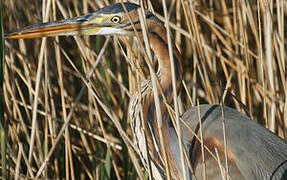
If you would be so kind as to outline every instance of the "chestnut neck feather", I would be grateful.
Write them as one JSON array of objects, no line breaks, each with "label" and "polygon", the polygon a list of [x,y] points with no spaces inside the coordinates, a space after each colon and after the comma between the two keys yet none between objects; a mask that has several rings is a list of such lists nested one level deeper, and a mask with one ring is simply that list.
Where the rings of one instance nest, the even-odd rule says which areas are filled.
[{"label": "chestnut neck feather", "polygon": [[[159,24],[153,21],[149,23],[149,30],[148,35],[150,43],[151,49],[154,53],[159,64],[157,73],[161,87],[163,91],[166,98],[168,104],[172,104],[173,96],[172,80],[172,76],[170,60],[170,56],[168,50],[167,38],[165,29]],[[155,143],[156,143],[158,147],[162,158],[162,152],[159,140],[159,132],[157,120],[155,113],[156,113],[155,105],[154,100],[154,93],[150,90],[148,94],[143,98],[143,112],[144,122],[147,123],[147,127],[149,127],[146,133],[147,140],[149,148],[151,152],[151,157],[159,164],[160,164],[164,170],[163,162],[160,159],[155,150]],[[164,144],[167,146],[172,142],[172,133],[176,134],[174,130],[169,124],[169,118],[167,110],[165,104],[161,103],[162,121],[162,132],[164,135]],[[181,57],[178,51],[173,44],[173,55],[177,88],[179,93],[181,85],[182,76]],[[178,169],[178,165],[173,164],[169,164],[171,171],[175,176],[180,177],[180,173]],[[169,163],[173,163],[176,162],[173,156],[173,152],[170,152],[168,146],[166,150]],[[159,99],[162,101],[161,94]],[[157,142],[153,142],[154,138]]]}]

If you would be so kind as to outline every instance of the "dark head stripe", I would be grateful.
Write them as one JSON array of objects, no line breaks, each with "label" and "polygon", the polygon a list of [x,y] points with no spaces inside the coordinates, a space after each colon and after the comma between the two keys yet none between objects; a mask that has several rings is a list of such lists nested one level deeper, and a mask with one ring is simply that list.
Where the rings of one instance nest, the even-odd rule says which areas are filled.
[{"label": "dark head stripe", "polygon": [[[114,14],[122,12],[126,12],[125,11],[121,3],[116,3],[100,9],[96,11],[97,13],[104,14]],[[123,3],[126,8],[128,12],[138,9],[140,7],[139,5],[127,2],[125,2]]]},{"label": "dark head stripe", "polygon": [[[151,18],[155,16],[151,13],[149,13],[146,17],[146,19],[150,19]],[[131,23],[127,23],[129,24],[126,24],[122,26],[121,27],[121,28],[125,28],[130,26],[133,24]],[[133,22],[134,25],[140,24],[140,20],[139,20],[135,22]],[[133,29],[132,28],[132,30],[133,30]]]}]

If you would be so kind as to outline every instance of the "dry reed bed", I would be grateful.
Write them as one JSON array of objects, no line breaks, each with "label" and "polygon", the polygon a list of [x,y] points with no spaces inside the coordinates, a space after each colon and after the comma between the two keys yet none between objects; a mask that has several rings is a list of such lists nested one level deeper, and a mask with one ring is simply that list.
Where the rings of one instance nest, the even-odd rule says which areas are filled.
[{"label": "dry reed bed", "polygon": [[[113,178],[124,179],[145,178],[140,163],[133,149],[127,111],[130,96],[137,88],[137,78],[146,78],[149,74],[142,50],[135,40],[125,37],[62,37],[28,40],[6,40],[6,61],[4,94],[7,108],[5,116],[7,123],[9,137],[7,141],[10,177],[45,178],[57,178],[76,179],[81,178],[100,179]],[[286,138],[287,126],[286,33],[287,2],[279,0],[273,2],[265,1],[194,1],[192,5],[187,1],[168,1],[168,11],[170,29],[176,43],[184,58],[184,87],[181,97],[184,110],[198,103],[223,103],[251,116],[255,120],[279,135]],[[43,1],[15,0],[5,0],[4,5],[4,27],[6,32],[32,24],[82,15],[109,4],[109,1],[73,0],[54,1],[48,0]],[[151,2],[154,6],[152,10],[164,21],[162,6],[159,2]]]}]

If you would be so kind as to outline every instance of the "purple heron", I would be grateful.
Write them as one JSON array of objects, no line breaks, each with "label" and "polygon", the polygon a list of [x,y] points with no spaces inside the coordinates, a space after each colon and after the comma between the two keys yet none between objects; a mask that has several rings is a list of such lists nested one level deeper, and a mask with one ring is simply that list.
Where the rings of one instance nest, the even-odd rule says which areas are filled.
[{"label": "purple heron", "polygon": [[[159,141],[159,128],[157,123],[155,103],[153,91],[151,87],[151,80],[149,79],[141,83],[141,96],[135,93],[131,99],[128,112],[131,120],[131,126],[134,136],[135,144],[138,149],[139,155],[145,168],[151,167],[152,175],[154,179],[167,179],[167,174],[165,168],[168,164],[170,173],[172,179],[183,179],[184,175],[188,179],[202,179],[203,175],[208,179],[221,179],[222,175],[234,179],[287,179],[287,142],[271,132],[247,116],[231,108],[218,105],[201,105],[190,109],[181,117],[182,121],[182,137],[184,149],[188,157],[182,165],[179,147],[179,142],[175,128],[171,125],[166,106],[162,105],[160,107],[163,115],[162,124],[163,142],[166,147],[167,165],[163,159],[163,151]],[[121,3],[108,6],[89,14],[60,21],[39,24],[26,27],[6,35],[7,39],[35,38],[51,36],[82,35],[119,35],[134,36],[136,35],[134,30],[138,30],[139,38],[143,40],[141,25],[139,18],[138,11],[141,7],[135,4],[129,3]],[[171,68],[170,57],[168,49],[166,30],[163,24],[149,10],[144,10],[147,26],[147,35],[150,42],[150,46],[158,62],[158,69],[157,74],[159,82],[168,103],[172,103],[173,98]],[[180,89],[182,77],[181,56],[174,44],[173,49],[173,57],[175,68],[175,75],[177,82],[177,89]],[[222,124],[223,117],[225,121],[225,140],[223,135]],[[140,112],[139,97],[141,97],[142,108],[142,115]],[[144,134],[142,130],[142,121],[147,128]],[[201,138],[196,138],[195,134],[200,135],[199,131],[203,132]],[[214,155],[216,153],[221,161],[217,161]],[[226,167],[226,161],[229,166],[225,169],[219,167]],[[147,154],[144,147],[148,147],[148,152]],[[224,174],[228,168],[228,176]],[[199,118],[201,118],[201,127],[200,129]],[[202,139],[204,146],[200,145]],[[185,164],[185,172],[183,168]]]}]

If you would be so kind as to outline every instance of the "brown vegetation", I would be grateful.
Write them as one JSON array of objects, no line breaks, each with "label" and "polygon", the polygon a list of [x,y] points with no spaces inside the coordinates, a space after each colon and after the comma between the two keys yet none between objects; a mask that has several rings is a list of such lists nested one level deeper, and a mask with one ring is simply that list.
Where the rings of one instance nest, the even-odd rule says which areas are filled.
[{"label": "brown vegetation", "polygon": [[[8,131],[8,138],[7,142],[10,177],[28,177],[77,179],[81,178],[100,179],[133,179],[139,175],[135,169],[139,162],[131,151],[130,143],[131,135],[127,111],[129,99],[136,86],[136,78],[138,74],[149,74],[145,65],[144,57],[133,38],[121,37],[67,37],[25,40],[5,40],[6,59],[4,93],[6,105],[6,119]],[[287,138],[287,81],[286,34],[287,0],[267,1],[262,0],[254,1],[223,1],[206,0],[190,1],[169,1],[170,24],[176,45],[183,56],[184,88],[181,96],[183,108],[187,109],[196,103],[222,103],[249,115],[254,119],[283,138]],[[4,16],[4,28],[7,32],[22,27],[44,21],[58,20],[85,14],[107,5],[110,1],[72,0],[53,1],[7,0],[3,4]],[[155,4],[155,14],[164,21],[161,5]]]}]

